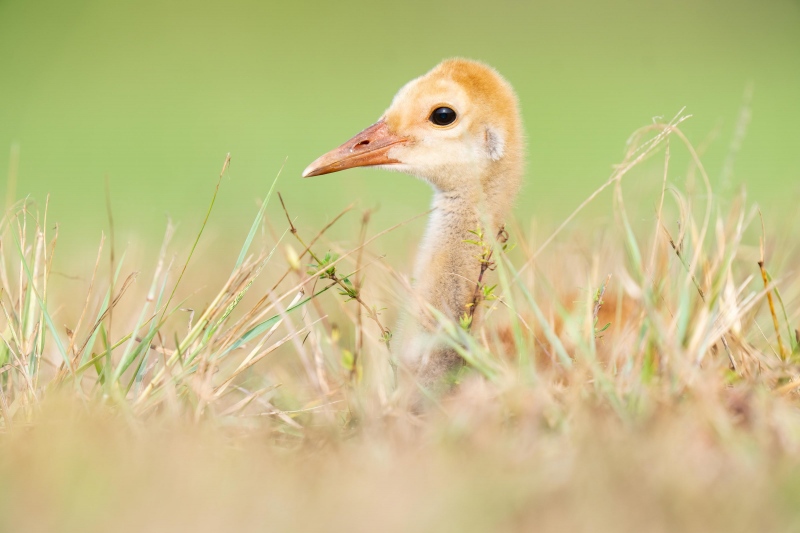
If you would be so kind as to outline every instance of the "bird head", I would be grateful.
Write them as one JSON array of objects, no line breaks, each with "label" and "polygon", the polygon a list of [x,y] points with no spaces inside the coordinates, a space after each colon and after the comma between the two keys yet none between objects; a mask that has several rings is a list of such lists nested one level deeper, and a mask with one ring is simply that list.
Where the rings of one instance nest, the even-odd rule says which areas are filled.
[{"label": "bird head", "polygon": [[452,58],[443,62],[426,74],[409,82],[397,93],[390,106],[376,123],[361,132],[339,147],[321,156],[305,169],[303,177],[317,176],[356,167],[374,166],[405,173],[424,179],[440,190],[447,191],[466,187],[486,185],[485,180],[498,177],[510,181],[515,193],[521,176],[522,156],[522,133],[516,97],[511,86],[493,69],[479,62]]}]

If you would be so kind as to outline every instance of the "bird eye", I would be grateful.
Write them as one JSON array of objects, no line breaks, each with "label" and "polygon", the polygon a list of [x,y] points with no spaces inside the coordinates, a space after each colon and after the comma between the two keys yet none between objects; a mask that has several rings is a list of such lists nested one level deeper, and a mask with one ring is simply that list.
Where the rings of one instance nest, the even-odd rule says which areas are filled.
[{"label": "bird eye", "polygon": [[448,107],[439,107],[434,109],[429,118],[432,123],[439,126],[446,126],[452,124],[456,120],[457,116],[456,112],[452,109]]}]

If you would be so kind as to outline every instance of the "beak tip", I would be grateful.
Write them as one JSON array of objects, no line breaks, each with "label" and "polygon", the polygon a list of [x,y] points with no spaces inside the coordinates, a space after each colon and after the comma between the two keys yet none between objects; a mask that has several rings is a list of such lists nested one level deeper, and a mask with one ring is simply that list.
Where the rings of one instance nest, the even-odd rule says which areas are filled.
[{"label": "beak tip", "polygon": [[400,162],[388,155],[389,149],[396,144],[405,143],[408,139],[396,135],[390,132],[385,122],[381,120],[367,128],[339,147],[321,156],[310,164],[300,175],[305,178],[329,174],[352,168],[385,165]]},{"label": "beak tip", "polygon": [[313,164],[306,167],[306,169],[301,173],[302,178],[308,178],[314,176],[314,171],[315,169]]}]

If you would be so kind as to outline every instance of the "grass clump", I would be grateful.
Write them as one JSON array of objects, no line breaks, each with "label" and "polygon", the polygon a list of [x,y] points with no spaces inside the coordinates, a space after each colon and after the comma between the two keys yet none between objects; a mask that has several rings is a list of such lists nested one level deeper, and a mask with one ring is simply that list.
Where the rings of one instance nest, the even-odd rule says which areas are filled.
[{"label": "grass clump", "polygon": [[[475,299],[458,324],[438,315],[443,340],[454,346],[468,363],[454,378],[456,386],[421,413],[405,404],[403,388],[416,386],[391,351],[392,324],[410,293],[408,280],[374,252],[375,242],[399,225],[369,236],[369,212],[362,217],[349,244],[327,240],[328,229],[347,220],[350,206],[310,239],[292,216],[289,201],[270,212],[275,179],[227,276],[203,265],[200,273],[190,265],[202,229],[182,264],[171,257],[173,228],[169,228],[146,288],[123,256],[104,267],[104,239],[80,299],[53,279],[57,239],[44,209],[27,199],[14,205],[2,220],[0,384],[4,500],[3,525],[10,529],[153,530],[169,525],[184,530],[240,529],[459,530],[711,531],[790,530],[796,526],[800,440],[800,322],[796,248],[778,246],[792,234],[772,238],[755,224],[759,214],[742,193],[731,199],[715,197],[700,155],[681,132],[682,115],[633,135],[623,160],[603,186],[552,232],[526,228],[529,220],[513,221],[496,240],[476,232],[475,243],[485,266],[476,276]],[[600,224],[578,218],[582,208],[607,190],[611,191],[613,216]],[[655,189],[641,178],[630,191],[622,186],[634,176],[660,176]],[[685,156],[686,172],[674,173],[678,153]],[[215,291],[186,289],[219,282]]]}]

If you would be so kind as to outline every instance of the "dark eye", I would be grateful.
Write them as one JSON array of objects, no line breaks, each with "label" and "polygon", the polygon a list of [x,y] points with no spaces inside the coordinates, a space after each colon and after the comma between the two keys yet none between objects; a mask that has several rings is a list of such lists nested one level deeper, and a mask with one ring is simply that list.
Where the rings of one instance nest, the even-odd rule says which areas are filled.
[{"label": "dark eye", "polygon": [[446,126],[451,124],[455,121],[457,117],[456,112],[452,109],[448,107],[437,107],[431,114],[429,120],[433,123],[439,126]]}]

